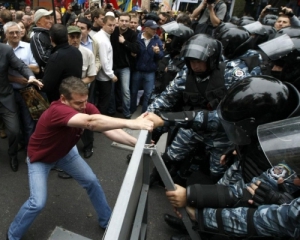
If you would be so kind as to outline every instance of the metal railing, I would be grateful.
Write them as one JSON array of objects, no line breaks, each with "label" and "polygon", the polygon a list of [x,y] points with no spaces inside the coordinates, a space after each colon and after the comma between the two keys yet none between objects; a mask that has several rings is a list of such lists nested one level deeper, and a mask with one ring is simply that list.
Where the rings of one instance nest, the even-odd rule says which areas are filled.
[{"label": "metal railing", "polygon": [[[152,161],[157,169],[165,185],[167,190],[174,190],[175,188],[174,184],[161,158],[157,152],[155,145],[147,144],[148,132],[149,131],[143,130],[140,133],[137,143],[134,150],[126,173],[108,226],[103,237],[104,240],[124,240],[131,239],[129,240],[146,239],[147,229],[147,215],[148,203],[149,181],[150,161]],[[194,240],[200,239],[200,236],[192,228],[192,223],[184,209],[179,209],[183,217],[183,221],[189,233],[190,237]]]}]

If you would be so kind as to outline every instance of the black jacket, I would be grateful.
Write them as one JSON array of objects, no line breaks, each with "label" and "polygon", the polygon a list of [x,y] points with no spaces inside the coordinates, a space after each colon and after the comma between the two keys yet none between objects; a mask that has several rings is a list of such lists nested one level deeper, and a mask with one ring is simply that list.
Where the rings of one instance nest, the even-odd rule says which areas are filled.
[{"label": "black jacket", "polygon": [[78,49],[74,47],[69,45],[68,43],[64,43],[55,47],[48,61],[45,71],[44,76],[42,81],[44,85],[43,90],[46,93],[49,100],[51,102],[59,99],[60,96],[59,91],[59,87],[62,80],[68,77],[73,76],[81,79],[83,61],[81,53]]},{"label": "black jacket", "polygon": [[43,71],[50,56],[53,48],[51,44],[51,42],[49,34],[49,30],[42,28],[38,27],[34,27],[33,29],[34,33],[30,41],[30,45],[33,55],[35,59],[42,71]]},{"label": "black jacket", "polygon": [[25,77],[25,78],[29,79],[30,76],[34,76],[34,75],[27,65],[21,60],[17,57],[16,56],[12,48],[9,46],[5,44],[0,43],[0,60],[1,58],[0,65],[0,103],[4,105],[6,108],[12,112],[15,112],[16,108],[15,107],[15,100],[14,98],[12,85],[9,83],[8,76],[8,69],[11,68],[17,71]]},{"label": "black jacket", "polygon": [[139,45],[137,41],[137,33],[130,29],[129,29],[124,33],[122,34],[125,39],[125,41],[123,44],[119,43],[119,38],[120,32],[118,27],[116,27],[110,38],[113,50],[113,69],[130,67],[132,62],[131,57],[131,53],[137,54],[139,51]]}]

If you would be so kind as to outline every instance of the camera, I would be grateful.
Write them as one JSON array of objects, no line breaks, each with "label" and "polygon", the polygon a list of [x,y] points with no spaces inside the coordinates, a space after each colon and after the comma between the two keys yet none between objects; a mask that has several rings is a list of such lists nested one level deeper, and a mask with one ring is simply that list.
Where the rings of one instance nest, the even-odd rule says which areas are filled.
[{"label": "camera", "polygon": [[158,11],[159,9],[159,3],[155,2],[150,2],[150,10],[153,11]]},{"label": "camera", "polygon": [[72,11],[77,12],[75,11],[80,11],[80,7],[76,2],[73,2],[69,4],[72,6]]},{"label": "camera", "polygon": [[270,14],[278,15],[280,11],[280,9],[279,8],[269,7],[271,8],[267,8],[265,11],[265,13]]},{"label": "camera", "polygon": [[216,0],[207,0],[207,4],[214,4]]}]

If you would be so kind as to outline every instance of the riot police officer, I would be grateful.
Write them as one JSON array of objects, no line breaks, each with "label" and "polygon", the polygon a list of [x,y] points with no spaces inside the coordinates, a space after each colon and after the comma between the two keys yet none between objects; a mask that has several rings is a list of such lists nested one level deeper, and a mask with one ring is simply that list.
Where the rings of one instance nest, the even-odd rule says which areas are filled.
[{"label": "riot police officer", "polygon": [[[220,63],[222,51],[222,44],[218,41],[213,39],[207,35],[201,34],[196,35],[189,39],[183,47],[181,54],[185,57],[187,67],[180,71],[176,77],[162,94],[148,107],[148,111],[157,113],[174,111],[173,108],[181,99],[183,101],[182,105],[184,110],[214,110],[225,95],[228,88],[236,82],[250,75],[260,75],[259,63],[260,57],[255,51],[246,51],[251,44],[251,39],[249,33],[241,29],[220,27],[220,32],[216,29],[219,39],[224,42],[224,52],[226,57],[230,59],[225,62]],[[202,142],[209,153],[210,173],[211,177],[216,181],[222,176],[226,169],[226,165],[220,165],[219,160],[222,154],[231,144],[223,131],[217,131],[212,134],[199,130],[195,131],[188,128],[179,128],[178,132],[173,141],[162,157],[167,164],[171,165],[170,163],[177,165],[181,161],[187,158],[192,150]],[[150,183],[154,182],[158,175],[154,170],[151,176]],[[226,44],[232,42],[232,44]]]},{"label": "riot police officer", "polygon": [[[292,137],[299,135],[294,131],[299,131],[299,117],[295,121],[292,117],[300,116],[300,95],[297,89],[290,83],[283,83],[276,79],[268,76],[249,77],[241,81],[232,87],[217,109],[218,117],[230,140],[236,145],[239,161],[235,162],[226,172],[222,179],[215,185],[191,184],[186,190],[178,185],[176,191],[170,191],[166,193],[170,201],[174,207],[182,207],[187,204],[189,213],[199,224],[200,231],[212,229],[223,233],[239,235],[280,236],[300,236],[299,221],[295,217],[300,211],[300,203],[297,192],[300,188],[300,179],[296,176],[300,174],[299,161],[294,158],[298,155],[299,141]],[[273,123],[272,127],[260,125],[288,118],[290,124]],[[195,218],[195,209],[198,209],[198,219]],[[280,180],[280,188],[285,191],[278,191],[278,184]],[[256,208],[257,205],[269,205]],[[288,202],[291,205],[280,205]],[[290,129],[292,124],[298,125]],[[172,219],[173,227],[176,220]],[[256,204],[253,209],[253,200]],[[247,201],[252,197],[251,202]]]},{"label": "riot police officer", "polygon": [[[225,84],[224,76],[225,68],[225,64],[220,64],[222,51],[222,43],[205,34],[197,34],[192,37],[186,42],[181,51],[181,56],[185,58],[186,65],[177,75],[173,81],[168,85],[165,91],[160,94],[148,107],[148,112],[153,112],[157,113],[174,111],[173,107],[180,102],[181,110],[216,109],[219,102],[225,95],[227,90]],[[224,133],[204,134],[199,134],[192,129],[186,128],[179,128],[178,132],[175,137],[171,145],[163,156],[164,162],[175,164],[185,159],[193,148],[201,142],[204,142],[210,154],[210,171],[215,179],[220,178],[225,170],[225,166],[220,166],[219,159],[223,151],[231,144]],[[151,178],[152,181],[158,176],[156,171],[153,171]]]},{"label": "riot police officer", "polygon": [[184,58],[180,57],[180,51],[184,43],[194,34],[193,30],[183,24],[173,21],[163,25],[161,27],[167,35],[165,46],[165,50],[167,54],[164,57],[159,63],[158,72],[159,76],[158,77],[159,83],[152,94],[151,98],[152,100],[163,91],[164,91],[167,86],[175,77],[178,72],[182,69],[185,64]]}]

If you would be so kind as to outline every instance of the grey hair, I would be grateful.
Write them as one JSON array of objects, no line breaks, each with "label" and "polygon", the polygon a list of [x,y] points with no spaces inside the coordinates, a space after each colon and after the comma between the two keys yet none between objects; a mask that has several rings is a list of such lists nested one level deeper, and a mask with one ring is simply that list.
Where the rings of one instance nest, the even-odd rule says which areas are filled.
[{"label": "grey hair", "polygon": [[9,22],[7,22],[3,27],[4,32],[6,33],[8,29],[9,28],[13,26],[18,26],[19,31],[21,31],[21,29],[19,25],[18,24],[18,23],[11,21]]}]

